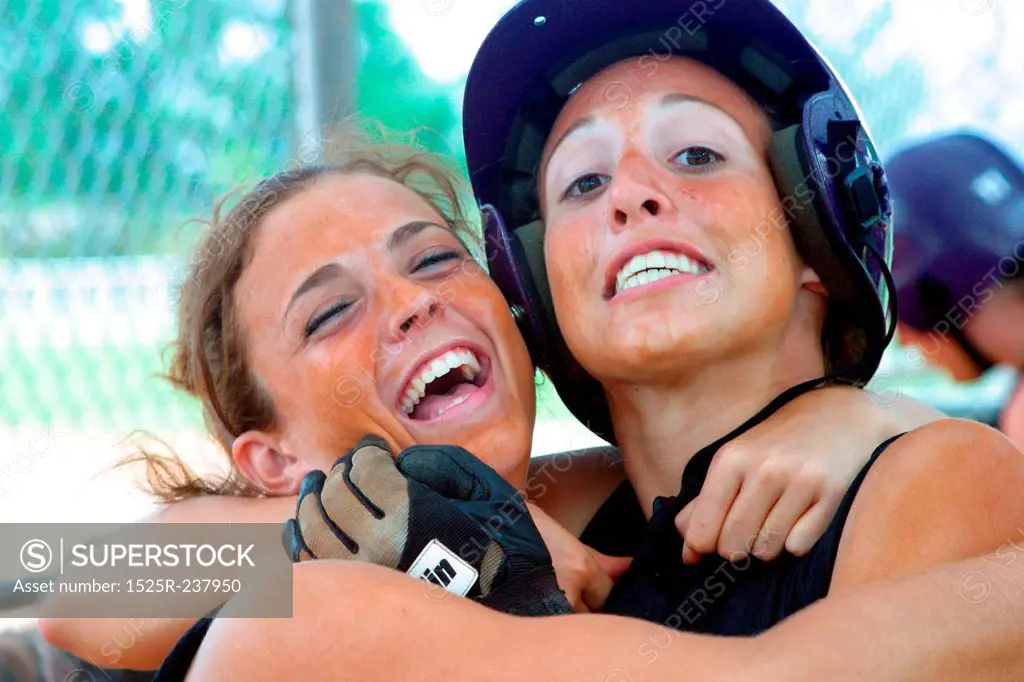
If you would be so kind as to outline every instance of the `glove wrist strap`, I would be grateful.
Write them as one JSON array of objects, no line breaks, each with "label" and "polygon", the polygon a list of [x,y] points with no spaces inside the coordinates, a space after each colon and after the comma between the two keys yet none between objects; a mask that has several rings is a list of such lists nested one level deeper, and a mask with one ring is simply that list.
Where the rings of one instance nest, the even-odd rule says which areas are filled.
[{"label": "glove wrist strap", "polygon": [[523,574],[503,584],[478,601],[484,605],[496,610],[514,615],[527,616],[546,616],[572,614],[573,610],[565,594],[559,587],[552,566],[542,566]]}]

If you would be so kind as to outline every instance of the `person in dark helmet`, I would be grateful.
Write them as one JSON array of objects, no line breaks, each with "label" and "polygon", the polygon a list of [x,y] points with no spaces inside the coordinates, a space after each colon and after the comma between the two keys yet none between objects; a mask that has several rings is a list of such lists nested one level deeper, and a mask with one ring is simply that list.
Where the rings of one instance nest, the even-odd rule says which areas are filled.
[{"label": "person in dark helmet", "polygon": [[[828,383],[866,384],[895,330],[895,299],[890,272],[892,207],[883,169],[857,108],[838,76],[792,24],[767,2],[703,4],[696,30],[679,30],[677,2],[638,2],[626,20],[611,4],[523,2],[485,40],[467,83],[465,133],[469,172],[479,202],[491,206],[490,244],[511,244],[492,255],[495,277],[530,320],[558,319],[532,336],[534,353],[570,408],[593,419],[606,400],[609,420],[596,431],[616,438],[630,479],[582,537],[597,549],[610,552],[605,537],[622,538],[621,519],[636,519],[637,501],[648,523],[637,527],[634,564],[613,590],[604,609],[700,632],[746,635],[762,631],[831,591],[996,548],[1013,532],[1024,506],[1017,504],[982,543],[951,543],[978,508],[1019,490],[1024,461],[1008,443],[975,423],[940,422],[879,444],[823,538],[808,555],[735,565],[713,557],[685,566],[673,519],[700,492],[716,450],[793,398]],[[935,505],[951,510],[944,491],[967,475],[985,484],[1001,478],[1000,462],[1014,469],[1015,481],[994,498],[989,490],[954,513],[947,527],[935,526],[936,551],[907,560],[914,527],[889,526],[885,537],[859,524]],[[973,473],[959,470],[960,449],[973,442],[987,453]],[[900,499],[890,492],[901,478],[918,478],[926,470],[933,482]],[[525,45],[521,59],[507,59],[510,49]],[[736,573],[727,588],[719,574]]]},{"label": "person in dark helmet", "polygon": [[[975,379],[996,364],[1024,369],[1024,277],[1024,170],[1019,161],[988,137],[970,131],[939,136],[912,145],[896,153],[886,165],[898,215],[895,234],[896,253],[893,270],[900,302],[900,340],[919,347],[926,361],[944,369],[959,381]],[[1001,427],[1019,445],[1024,443],[1024,406],[1019,395],[1009,404],[1000,421]]]},{"label": "person in dark helmet", "polygon": [[[391,571],[355,563],[312,562],[295,567],[297,623],[215,622],[189,673],[195,680],[229,673],[252,678],[449,679],[962,679],[966,665],[971,675],[1005,680],[1021,670],[1020,638],[1008,619],[983,634],[954,586],[989,563],[1024,517],[1022,457],[998,433],[973,423],[940,422],[880,444],[873,462],[850,491],[827,548],[804,563],[786,556],[773,564],[715,567],[732,585],[709,584],[705,562],[686,567],[674,531],[674,516],[701,482],[715,448],[793,398],[833,381],[861,384],[871,376],[891,335],[890,212],[884,177],[854,107],[831,72],[801,36],[768,2],[720,3],[709,17],[709,3],[661,2],[606,3],[527,0],[508,13],[485,42],[467,82],[466,153],[478,198],[495,206],[490,223],[492,272],[518,311],[536,362],[549,371],[570,408],[607,401],[608,421],[590,425],[618,441],[634,496],[614,506],[624,514],[641,511],[637,554],[626,587],[636,599],[619,602],[655,623],[595,614],[533,619],[508,617],[459,599],[442,599]],[[650,52],[688,11],[698,7],[703,29],[660,54]],[[786,619],[757,638],[696,638],[664,628],[757,633]],[[686,605],[702,609],[699,626],[687,628],[675,615]],[[609,105],[608,92],[633,80],[625,105]],[[657,60],[644,78],[630,72],[644,56]],[[562,334],[549,333],[544,320],[556,317]],[[474,489],[450,491],[453,499],[473,498]],[[1002,598],[999,609],[1024,608]],[[977,573],[990,586],[992,572]]]}]

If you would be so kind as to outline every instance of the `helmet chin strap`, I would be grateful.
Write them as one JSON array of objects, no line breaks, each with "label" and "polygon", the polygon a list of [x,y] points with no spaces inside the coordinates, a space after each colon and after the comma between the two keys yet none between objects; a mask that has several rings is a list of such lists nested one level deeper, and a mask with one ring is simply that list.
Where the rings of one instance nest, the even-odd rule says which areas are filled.
[{"label": "helmet chin strap", "polygon": [[[673,517],[683,506],[699,494],[707,475],[713,456],[722,446],[763,422],[791,401],[820,387],[839,384],[850,385],[855,383],[848,377],[860,375],[858,370],[865,366],[874,367],[877,363],[873,358],[865,357],[852,364],[834,369],[824,376],[800,383],[784,391],[752,417],[726,435],[697,452],[684,469],[680,492],[675,498],[659,498],[658,509]],[[890,323],[886,335],[886,347],[896,332],[897,306],[893,276],[881,256],[872,245],[866,245],[867,249],[880,259],[883,276],[890,294],[888,298]]]}]

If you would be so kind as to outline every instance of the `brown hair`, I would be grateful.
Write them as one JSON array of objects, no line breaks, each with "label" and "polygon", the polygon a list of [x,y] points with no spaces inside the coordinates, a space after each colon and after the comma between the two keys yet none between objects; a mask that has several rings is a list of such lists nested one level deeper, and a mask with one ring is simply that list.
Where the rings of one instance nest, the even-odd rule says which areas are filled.
[{"label": "brown hair", "polygon": [[[465,188],[457,173],[435,155],[410,146],[348,135],[346,147],[335,145],[324,154],[326,165],[304,165],[275,174],[248,192],[223,216],[226,196],[215,207],[208,231],[197,248],[180,292],[177,337],[172,343],[173,357],[167,378],[178,388],[201,399],[206,427],[228,454],[235,437],[247,431],[273,428],[277,420],[273,399],[250,371],[247,361],[245,334],[238,318],[234,289],[252,255],[254,234],[270,211],[329,175],[370,174],[389,179],[416,192],[444,217],[447,225],[465,242],[477,242],[476,234],[463,209]],[[203,495],[259,496],[264,492],[244,477],[232,460],[229,473],[215,480],[199,476],[175,454],[159,455],[143,448],[127,461],[144,461],[148,491],[166,503]]]}]

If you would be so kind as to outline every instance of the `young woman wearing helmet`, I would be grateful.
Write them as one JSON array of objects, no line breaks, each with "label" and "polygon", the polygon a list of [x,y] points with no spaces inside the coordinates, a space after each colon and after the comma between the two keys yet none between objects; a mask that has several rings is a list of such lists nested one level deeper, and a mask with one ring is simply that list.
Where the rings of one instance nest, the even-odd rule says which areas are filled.
[{"label": "young woman wearing helmet", "polygon": [[[884,179],[856,110],[828,66],[768,2],[693,4],[703,24],[688,43],[673,31],[671,55],[652,51],[683,13],[680,2],[632,2],[628,15],[610,4],[536,1],[519,4],[492,32],[469,79],[466,148],[478,199],[496,204],[513,234],[493,224],[499,251],[512,244],[504,288],[526,321],[554,312],[575,367],[557,338],[535,336],[532,348],[570,406],[594,396],[606,401],[640,507],[650,518],[630,585],[645,615],[675,628],[757,632],[828,593],[831,598],[755,640],[666,639],[660,629],[600,616],[518,622],[461,602],[417,606],[414,586],[367,566],[310,565],[296,571],[346,590],[341,601],[318,610],[323,585],[297,589],[297,607],[330,631],[291,633],[283,627],[224,622],[215,625],[192,673],[197,680],[228,670],[256,676],[345,673],[361,677],[546,677],[624,679],[650,672],[661,678],[834,679],[864,675],[880,679],[960,679],[971,646],[986,651],[980,673],[1009,679],[1022,663],[1006,621],[985,633],[942,619],[957,607],[956,598],[929,613],[942,646],[897,627],[901,646],[874,657],[838,648],[795,652],[793,639],[894,634],[890,616],[836,617],[852,604],[899,598],[903,612],[916,614],[955,575],[992,581],[983,558],[931,571],[927,576],[856,589],[852,587],[988,552],[998,556],[1024,516],[1019,491],[1024,469],[1019,452],[982,425],[941,422],[884,444],[853,488],[829,546],[809,559],[729,577],[743,588],[719,592],[681,564],[666,527],[700,480],[716,446],[796,395],[828,381],[865,382],[889,339],[889,210]],[[528,226],[543,216],[544,263],[531,259]],[[704,609],[696,627],[669,607],[681,596]],[[751,616],[740,612],[762,585],[769,604]],[[609,91],[632,80],[626,106],[608,106]],[[290,657],[275,662],[264,647],[286,637]],[[926,650],[927,670],[903,667]],[[578,385],[588,374],[600,380],[603,392]],[[474,140],[487,122],[494,139]],[[657,67],[641,79],[630,68]],[[354,593],[377,588],[372,600]]]}]

